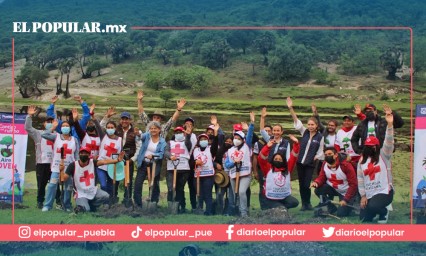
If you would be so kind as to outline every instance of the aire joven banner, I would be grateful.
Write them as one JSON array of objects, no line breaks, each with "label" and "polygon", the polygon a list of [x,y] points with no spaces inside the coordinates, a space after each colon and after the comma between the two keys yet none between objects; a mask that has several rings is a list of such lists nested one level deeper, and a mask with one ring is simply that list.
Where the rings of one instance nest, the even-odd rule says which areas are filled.
[{"label": "aire joven banner", "polygon": [[13,192],[15,202],[22,202],[24,190],[24,180],[26,160],[27,144],[28,136],[26,131],[24,128],[26,114],[14,114],[14,119],[12,113],[0,112],[0,191],[0,201],[11,202]]}]

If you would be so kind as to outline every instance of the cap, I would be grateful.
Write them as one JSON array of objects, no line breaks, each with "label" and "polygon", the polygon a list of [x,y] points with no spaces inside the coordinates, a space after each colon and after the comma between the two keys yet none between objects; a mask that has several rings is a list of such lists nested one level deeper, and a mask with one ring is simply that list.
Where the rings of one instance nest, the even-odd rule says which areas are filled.
[{"label": "cap", "polygon": [[79,152],[83,152],[84,151],[90,153],[91,153],[91,151],[88,147],[84,147],[84,146],[80,148]]},{"label": "cap", "polygon": [[209,136],[207,134],[204,133],[200,134],[197,138],[199,141],[201,137],[205,137],[205,138],[209,139]]},{"label": "cap", "polygon": [[234,137],[236,135],[240,136],[243,140],[245,139],[245,135],[242,131],[238,131],[234,133]]},{"label": "cap", "polygon": [[369,103],[365,105],[364,111],[366,111],[368,109],[376,110],[376,106],[373,104]]},{"label": "cap", "polygon": [[129,112],[122,112],[120,116],[120,118],[126,118],[131,119],[131,116]]},{"label": "cap", "polygon": [[354,118],[350,115],[345,115],[342,120],[348,119],[352,121],[354,121]]},{"label": "cap", "polygon": [[242,131],[243,129],[241,124],[234,124],[233,127],[234,131]]},{"label": "cap", "polygon": [[185,119],[184,122],[185,124],[187,121],[192,122],[193,126],[195,122],[193,118],[189,117]]},{"label": "cap", "polygon": [[163,119],[165,118],[165,117],[162,111],[160,110],[155,110],[154,113],[150,114],[148,114],[148,116],[151,120],[154,115],[159,116]]},{"label": "cap", "polygon": [[373,146],[380,145],[380,143],[378,139],[374,136],[370,136],[365,140],[364,145],[367,146]]},{"label": "cap", "polygon": [[214,130],[215,125],[214,127],[214,125],[210,125],[205,129],[208,130],[209,129]]},{"label": "cap", "polygon": [[175,132],[179,131],[184,132],[184,128],[180,126],[179,126],[175,128],[174,131]]}]

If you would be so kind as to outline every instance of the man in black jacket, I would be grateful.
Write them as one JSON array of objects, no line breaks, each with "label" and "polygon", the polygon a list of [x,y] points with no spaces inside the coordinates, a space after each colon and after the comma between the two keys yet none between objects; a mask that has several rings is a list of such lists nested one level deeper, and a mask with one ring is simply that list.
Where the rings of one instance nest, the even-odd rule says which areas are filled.
[{"label": "man in black jacket", "polygon": [[[386,130],[387,124],[386,120],[382,118],[378,115],[376,106],[373,104],[366,104],[364,111],[366,118],[360,122],[355,130],[351,139],[351,143],[354,150],[357,154],[361,154],[363,149],[366,138],[372,135],[378,138],[380,142],[380,147],[382,147],[384,141]],[[403,126],[404,122],[400,116],[395,111],[391,111],[394,117],[394,128],[399,128]],[[383,105],[386,107],[386,104]]]}]

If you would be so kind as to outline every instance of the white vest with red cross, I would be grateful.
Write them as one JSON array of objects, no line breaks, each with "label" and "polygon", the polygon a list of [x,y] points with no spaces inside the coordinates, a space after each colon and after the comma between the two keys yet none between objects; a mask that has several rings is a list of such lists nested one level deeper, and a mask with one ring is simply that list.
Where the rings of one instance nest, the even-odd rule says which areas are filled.
[{"label": "white vest with red cross", "polygon": [[[237,150],[237,147],[233,146],[228,151],[228,156],[231,160],[232,161],[241,160],[242,164],[240,172],[240,177],[246,176],[251,174],[251,152],[249,148],[245,143],[241,148],[240,150]],[[230,177],[234,179],[235,177],[236,179],[236,173],[237,171],[235,165],[234,167],[230,169]]]},{"label": "white vest with red cross", "polygon": [[351,156],[351,157],[356,156],[360,156],[354,152],[351,141],[351,139],[355,130],[356,130],[357,126],[355,126],[348,132],[346,132],[342,129],[340,129],[337,133],[336,138],[336,142],[335,142],[340,148],[341,152],[345,153]]},{"label": "white vest with red cross", "polygon": [[87,166],[83,167],[80,166],[79,161],[75,161],[75,167],[73,179],[76,191],[76,198],[86,198],[90,200],[92,200],[95,196],[97,191],[97,187],[95,185],[95,166],[93,160],[94,159],[90,159],[89,163]]},{"label": "white vest with red cross", "polygon": [[[121,152],[122,146],[122,139],[121,137],[117,137],[117,139],[112,139],[107,136],[104,136],[101,143],[100,147],[98,160],[112,159],[112,154],[117,154]],[[103,170],[107,170],[107,165],[103,165],[98,167],[98,168]]]},{"label": "white vest with red cross", "polygon": [[[169,142],[170,146],[170,154],[176,156],[179,160],[179,162],[176,168],[178,170],[190,170],[189,161],[190,156],[187,148],[184,141],[182,142],[178,142],[170,140]],[[171,160],[167,160],[167,170],[174,170],[174,166]],[[177,163],[177,161],[174,162]]]},{"label": "white vest with red cross", "polygon": [[100,141],[100,137],[96,136],[91,136],[86,133],[84,137],[81,145],[83,146],[81,147],[86,147],[90,149],[91,150],[90,157],[91,159],[95,158],[99,155]]},{"label": "white vest with red cross", "polygon": [[381,156],[380,156],[378,164],[374,165],[371,161],[371,158],[367,159],[367,161],[362,165],[360,159],[360,165],[364,180],[364,186],[366,194],[367,199],[371,198],[377,194],[389,194],[389,184],[387,167]]},{"label": "white vest with red cross", "polygon": [[70,136],[70,140],[63,140],[60,135],[61,134],[57,133],[56,138],[54,142],[53,152],[53,156],[51,168],[51,171],[59,173],[60,172],[59,167],[61,160],[61,149],[63,146],[64,150],[64,172],[70,163],[75,161],[74,152],[75,154],[76,148],[76,144],[74,136]]},{"label": "white vest with red cross", "polygon": [[282,174],[282,172],[274,172],[273,173],[272,168],[267,174],[264,184],[265,197],[272,200],[280,200],[284,199],[290,195],[291,193],[291,180],[289,172],[285,175]]},{"label": "white vest with red cross", "polygon": [[346,194],[349,187],[349,183],[348,183],[346,174],[343,172],[340,166],[335,170],[333,170],[326,164],[324,164],[324,172],[327,178],[326,183],[333,188],[340,194],[344,196]]},{"label": "white vest with red cross", "polygon": [[53,151],[54,141],[47,140],[43,138],[41,140],[41,163],[47,163],[51,164],[52,163],[53,155]]},{"label": "white vest with red cross", "polygon": [[195,162],[197,160],[201,160],[203,164],[200,167],[196,167],[196,169],[194,173],[194,177],[197,177],[197,171],[201,172],[200,173],[200,177],[202,177],[213,176],[214,174],[213,160],[210,149],[210,145],[203,151],[201,151],[199,147],[195,148],[193,154]]}]

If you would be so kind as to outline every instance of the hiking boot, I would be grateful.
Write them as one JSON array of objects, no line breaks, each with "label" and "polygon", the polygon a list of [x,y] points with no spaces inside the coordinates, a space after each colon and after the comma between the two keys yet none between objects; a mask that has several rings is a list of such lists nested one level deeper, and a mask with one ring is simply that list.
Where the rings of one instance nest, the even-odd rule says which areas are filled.
[{"label": "hiking boot", "polygon": [[389,211],[388,209],[386,215],[382,216],[379,216],[379,218],[377,222],[379,224],[386,224],[388,220],[389,216]]},{"label": "hiking boot", "polygon": [[305,204],[302,204],[301,211],[312,211],[313,209],[312,205],[309,203]]}]

